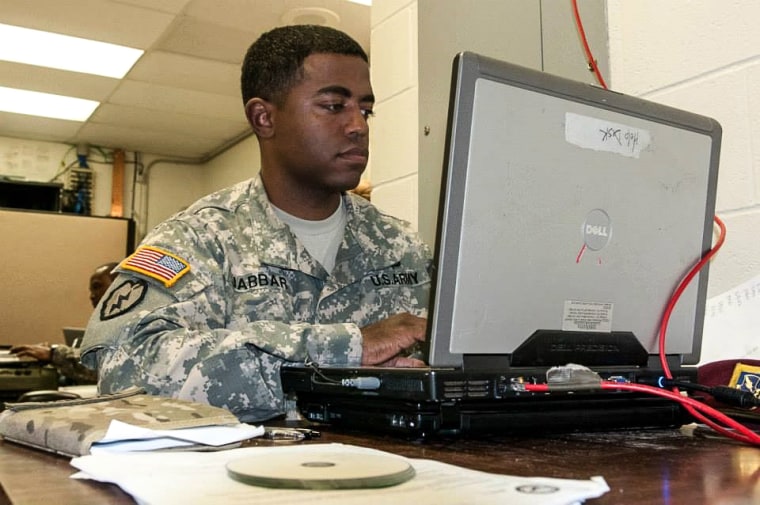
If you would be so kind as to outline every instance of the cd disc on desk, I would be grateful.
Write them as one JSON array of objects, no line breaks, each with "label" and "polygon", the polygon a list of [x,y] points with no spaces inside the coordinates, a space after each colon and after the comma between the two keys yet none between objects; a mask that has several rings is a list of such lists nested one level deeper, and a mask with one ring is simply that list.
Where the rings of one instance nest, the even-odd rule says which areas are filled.
[{"label": "cd disc on desk", "polygon": [[229,476],[237,481],[253,485],[274,488],[317,489],[330,490],[387,487],[402,483],[410,479],[415,475],[415,471],[408,461],[399,456],[367,453],[346,453],[328,450],[305,453],[289,452],[277,455],[255,456],[243,458],[229,462],[226,467]]}]

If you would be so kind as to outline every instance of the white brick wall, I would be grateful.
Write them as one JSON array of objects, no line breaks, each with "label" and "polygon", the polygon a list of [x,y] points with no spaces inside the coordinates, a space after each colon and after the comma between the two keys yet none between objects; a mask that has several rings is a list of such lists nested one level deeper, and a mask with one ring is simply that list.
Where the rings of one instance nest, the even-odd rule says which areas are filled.
[{"label": "white brick wall", "polygon": [[416,228],[418,223],[418,120],[417,7],[416,1],[406,0],[386,0],[373,4],[371,24],[372,28],[371,75],[376,102],[375,107],[376,117],[371,120],[370,163],[364,176],[373,183],[372,202],[383,211],[408,221]]}]

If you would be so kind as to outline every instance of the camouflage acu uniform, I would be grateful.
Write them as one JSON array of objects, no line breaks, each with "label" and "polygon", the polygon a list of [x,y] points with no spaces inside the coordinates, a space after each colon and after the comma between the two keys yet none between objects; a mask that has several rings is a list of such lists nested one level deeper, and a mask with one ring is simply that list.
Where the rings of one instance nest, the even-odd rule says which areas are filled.
[{"label": "camouflage acu uniform", "polygon": [[322,365],[360,365],[362,353],[361,327],[404,311],[426,318],[430,281],[430,250],[398,220],[383,214],[359,196],[344,195],[349,218],[333,271],[329,274],[313,259],[271,207],[259,177],[208,196],[155,228],[143,242],[188,263],[190,269],[171,285],[127,269],[128,258],[118,267],[119,275],[92,315],[83,343],[82,360],[99,371],[99,391],[107,394],[136,384],[150,393],[204,402],[229,409],[243,421],[257,421],[283,414],[285,405],[278,371],[284,362],[302,362],[308,358]]},{"label": "camouflage acu uniform", "polygon": [[[237,419],[227,411],[216,407],[149,395],[139,388],[130,388],[118,394],[90,398],[41,402],[6,403],[6,408],[0,415],[0,435],[5,439],[73,457],[90,453],[91,446],[105,437],[112,421],[116,420],[136,426],[159,430],[169,430],[193,427],[237,424]],[[216,447],[222,449],[233,447],[240,444],[234,443]],[[205,444],[192,447],[198,449],[210,449]]]},{"label": "camouflage acu uniform", "polygon": [[95,384],[97,380],[97,372],[94,370],[85,366],[81,363],[79,350],[65,345],[61,345],[51,348],[51,364],[57,369],[60,374],[73,383],[78,384]]}]

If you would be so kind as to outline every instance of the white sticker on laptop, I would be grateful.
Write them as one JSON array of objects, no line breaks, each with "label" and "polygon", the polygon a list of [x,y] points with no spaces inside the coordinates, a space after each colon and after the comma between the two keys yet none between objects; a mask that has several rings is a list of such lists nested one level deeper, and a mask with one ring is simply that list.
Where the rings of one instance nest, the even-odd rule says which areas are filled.
[{"label": "white sticker on laptop", "polygon": [[565,140],[570,143],[583,148],[613,153],[628,157],[639,158],[641,152],[649,147],[651,140],[651,135],[647,130],[568,112],[565,115]]},{"label": "white sticker on laptop", "polygon": [[603,332],[612,332],[612,322],[613,304],[608,302],[589,302],[570,300],[566,300],[564,306],[564,311],[562,329],[564,331]]}]

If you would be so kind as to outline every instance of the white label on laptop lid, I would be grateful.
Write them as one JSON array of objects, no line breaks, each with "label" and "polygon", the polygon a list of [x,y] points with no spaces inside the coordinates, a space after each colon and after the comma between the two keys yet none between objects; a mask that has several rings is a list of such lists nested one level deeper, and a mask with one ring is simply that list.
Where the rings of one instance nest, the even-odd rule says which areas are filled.
[{"label": "white label on laptop lid", "polygon": [[570,300],[566,300],[564,306],[562,330],[567,331],[602,332],[612,332],[612,320],[613,304],[606,302],[589,302]]},{"label": "white label on laptop lid", "polygon": [[565,115],[565,141],[580,147],[618,154],[629,157],[638,158],[641,152],[649,147],[651,140],[650,133],[646,130],[568,112]]}]

